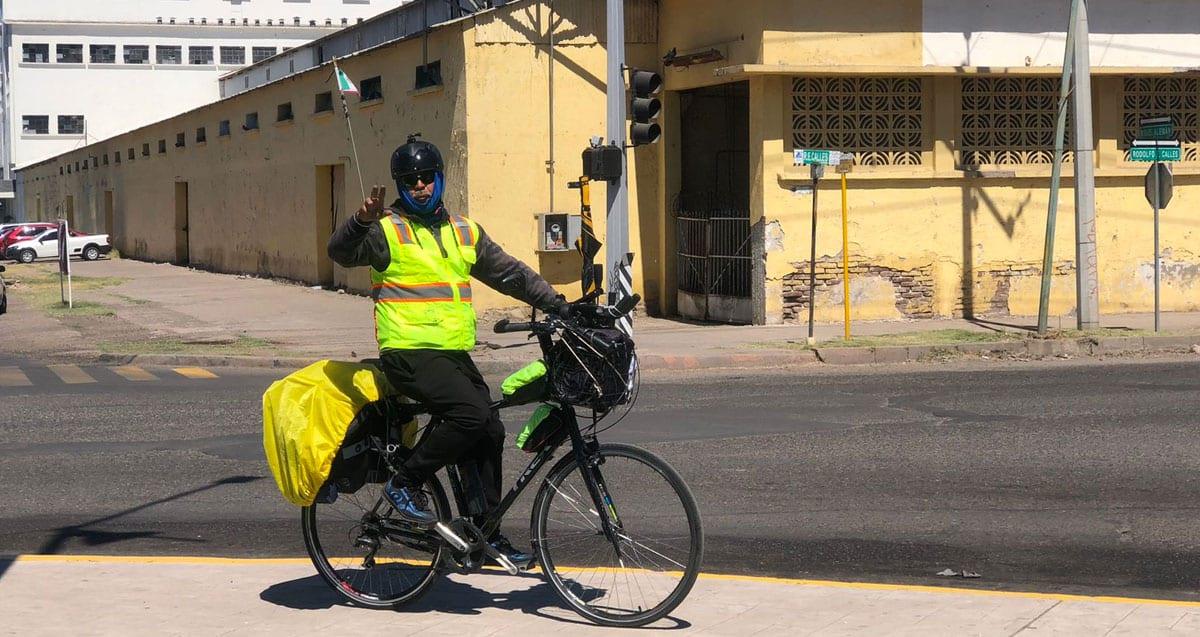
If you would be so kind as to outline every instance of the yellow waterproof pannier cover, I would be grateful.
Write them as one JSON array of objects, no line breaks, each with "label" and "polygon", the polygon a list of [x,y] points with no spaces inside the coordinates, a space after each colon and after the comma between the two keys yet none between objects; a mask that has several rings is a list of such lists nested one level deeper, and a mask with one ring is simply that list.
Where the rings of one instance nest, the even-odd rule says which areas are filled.
[{"label": "yellow waterproof pannier cover", "polygon": [[333,459],[341,446],[348,428],[357,415],[366,405],[392,393],[384,375],[377,367],[367,364],[322,360],[273,383],[263,395],[263,445],[266,458],[279,489],[288,501],[299,506],[307,506],[313,503],[319,490],[329,476]]}]

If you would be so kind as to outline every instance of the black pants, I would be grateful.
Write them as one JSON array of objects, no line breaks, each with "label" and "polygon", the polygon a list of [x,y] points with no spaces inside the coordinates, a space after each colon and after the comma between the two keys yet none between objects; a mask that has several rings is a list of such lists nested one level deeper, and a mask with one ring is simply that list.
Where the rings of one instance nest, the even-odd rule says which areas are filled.
[{"label": "black pants", "polygon": [[[440,422],[427,432],[393,480],[399,486],[418,486],[447,464],[476,465],[488,512],[495,509],[501,500],[501,463],[505,430],[497,412],[490,409],[490,392],[482,375],[466,351],[420,350],[388,350],[381,353],[382,368],[394,388],[427,407]],[[470,472],[464,472],[464,480],[470,480]]]}]

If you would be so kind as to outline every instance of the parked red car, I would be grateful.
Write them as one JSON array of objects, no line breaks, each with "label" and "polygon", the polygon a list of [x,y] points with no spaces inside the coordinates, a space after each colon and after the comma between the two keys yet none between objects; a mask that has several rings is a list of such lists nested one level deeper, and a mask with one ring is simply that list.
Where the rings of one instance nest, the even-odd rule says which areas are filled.
[{"label": "parked red car", "polygon": [[11,227],[0,233],[0,256],[4,253],[11,244],[21,240],[29,239],[49,228],[53,228],[57,227],[57,223],[47,222],[34,222],[21,224]]}]

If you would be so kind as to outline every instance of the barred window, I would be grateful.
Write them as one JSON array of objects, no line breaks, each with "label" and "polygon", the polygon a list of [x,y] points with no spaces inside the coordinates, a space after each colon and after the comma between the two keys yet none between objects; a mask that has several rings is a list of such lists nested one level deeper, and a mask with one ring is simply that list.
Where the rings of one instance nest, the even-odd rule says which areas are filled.
[{"label": "barred window", "polygon": [[80,135],[84,134],[84,115],[58,115],[58,134]]},{"label": "barred window", "polygon": [[156,60],[158,64],[181,64],[182,58],[182,48],[179,46],[174,46],[156,45]]},{"label": "barred window", "polygon": [[240,65],[245,63],[245,47],[237,46],[220,46],[221,65]]},{"label": "barred window", "polygon": [[1121,146],[1126,161],[1129,161],[1129,149],[1138,132],[1141,118],[1164,116],[1170,117],[1174,126],[1175,138],[1181,142],[1181,161],[1190,162],[1200,161],[1200,79],[1192,77],[1186,78],[1172,77],[1133,76],[1124,78],[1123,95],[1123,118],[1124,138]]},{"label": "barred window", "polygon": [[56,60],[59,63],[83,63],[83,44],[58,44],[56,48],[57,55]]},{"label": "barred window", "polygon": [[252,63],[258,63],[276,54],[276,47],[262,47],[256,46],[252,48]]},{"label": "barred window", "polygon": [[24,43],[22,46],[22,62],[29,63],[45,63],[49,61],[49,44],[39,43]]},{"label": "barred window", "polygon": [[116,62],[116,45],[102,45],[93,44],[89,45],[90,59],[91,63],[107,63],[111,64]]},{"label": "barred window", "polygon": [[125,64],[149,64],[149,45],[124,45],[123,50]]},{"label": "barred window", "polygon": [[196,65],[208,65],[213,64],[213,47],[209,46],[189,46],[189,64]]},{"label": "barred window", "polygon": [[[961,79],[961,166],[997,165],[1032,165],[1053,163],[1057,107],[1060,94],[1060,79],[1051,77],[970,77]],[[1072,147],[1072,127],[1069,113],[1063,149]],[[1064,149],[1063,161],[1073,161],[1073,152]]]},{"label": "barred window", "polygon": [[857,164],[872,166],[907,165],[921,165],[924,134],[922,82],[919,78],[856,77],[798,77],[793,79],[793,142],[795,148],[819,148],[853,152]]}]

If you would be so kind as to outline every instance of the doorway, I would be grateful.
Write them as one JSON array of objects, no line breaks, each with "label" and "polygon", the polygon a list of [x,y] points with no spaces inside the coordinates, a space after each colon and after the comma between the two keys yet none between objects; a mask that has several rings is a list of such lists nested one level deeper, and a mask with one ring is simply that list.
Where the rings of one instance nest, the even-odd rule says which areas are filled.
[{"label": "doorway", "polygon": [[750,214],[749,123],[749,82],[738,82],[681,92],[679,102],[680,124],[680,192],[675,195],[672,208],[675,217],[677,241],[678,312],[685,318],[728,323],[753,323],[752,278],[753,267]]},{"label": "doorway", "polygon": [[175,182],[175,257],[173,262],[178,265],[186,265],[190,263],[188,230],[189,222],[188,182]]},{"label": "doorway", "polygon": [[109,241],[110,245],[117,245],[113,236],[114,224],[114,194],[112,190],[104,190],[103,210],[104,220],[103,233],[109,235]]}]

